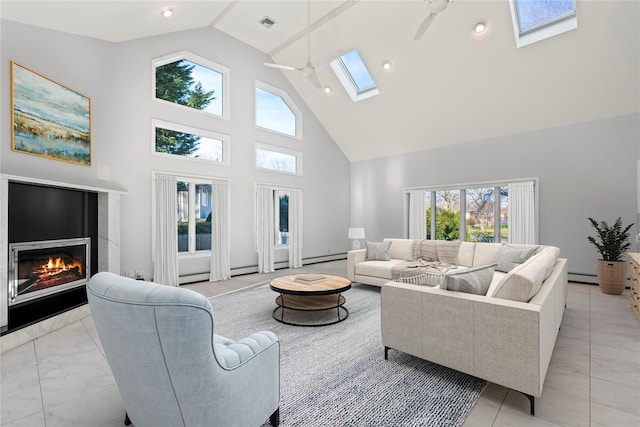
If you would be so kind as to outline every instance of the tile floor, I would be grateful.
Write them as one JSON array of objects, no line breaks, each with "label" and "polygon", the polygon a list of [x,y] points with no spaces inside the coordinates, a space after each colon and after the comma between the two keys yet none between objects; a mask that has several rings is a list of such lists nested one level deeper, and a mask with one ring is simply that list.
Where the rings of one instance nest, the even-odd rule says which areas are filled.
[{"label": "tile floor", "polygon": [[[633,315],[628,302],[628,289],[623,296],[603,295],[597,286],[570,283],[567,307],[547,376],[542,397],[536,400],[536,417],[529,416],[528,400],[520,394],[492,384],[487,386],[465,423],[464,427],[487,426],[589,426],[640,427],[640,324]],[[3,353],[0,357],[1,371],[0,425],[34,427],[122,427],[124,419],[124,409],[114,381],[103,355],[92,320],[89,316],[28,343]],[[275,273],[243,275],[224,282],[195,284],[186,286],[210,297],[267,281],[274,276],[285,274],[285,269]],[[344,274],[347,262],[342,260],[308,266],[294,272],[313,272]]]}]

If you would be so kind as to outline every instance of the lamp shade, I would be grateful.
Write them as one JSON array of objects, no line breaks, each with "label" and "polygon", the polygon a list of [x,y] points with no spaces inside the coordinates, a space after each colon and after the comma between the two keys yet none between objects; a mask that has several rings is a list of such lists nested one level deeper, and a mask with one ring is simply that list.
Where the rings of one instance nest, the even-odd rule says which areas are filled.
[{"label": "lamp shade", "polygon": [[364,228],[349,228],[348,231],[348,239],[364,239],[365,235]]}]

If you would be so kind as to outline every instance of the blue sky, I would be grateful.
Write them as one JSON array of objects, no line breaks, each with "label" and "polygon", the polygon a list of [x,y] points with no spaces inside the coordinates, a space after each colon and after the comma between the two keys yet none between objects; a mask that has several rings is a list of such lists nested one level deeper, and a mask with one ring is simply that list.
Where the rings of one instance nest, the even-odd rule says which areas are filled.
[{"label": "blue sky", "polygon": [[65,87],[39,75],[17,64],[14,64],[13,73],[14,107],[19,110],[81,131],[88,134],[90,130],[90,99]]}]

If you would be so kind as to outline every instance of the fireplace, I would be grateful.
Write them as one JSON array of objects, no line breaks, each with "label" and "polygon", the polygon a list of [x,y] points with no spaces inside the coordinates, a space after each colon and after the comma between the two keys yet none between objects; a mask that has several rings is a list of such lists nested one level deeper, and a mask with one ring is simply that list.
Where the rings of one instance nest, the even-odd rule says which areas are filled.
[{"label": "fireplace", "polygon": [[9,244],[8,284],[10,306],[54,294],[84,285],[91,276],[91,238],[72,238],[42,241],[13,243]]}]

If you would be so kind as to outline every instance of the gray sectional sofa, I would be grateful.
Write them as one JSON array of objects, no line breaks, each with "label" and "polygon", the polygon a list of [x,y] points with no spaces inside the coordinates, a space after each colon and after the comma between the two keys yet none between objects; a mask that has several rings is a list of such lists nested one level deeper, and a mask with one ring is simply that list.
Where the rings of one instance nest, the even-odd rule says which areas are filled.
[{"label": "gray sectional sofa", "polygon": [[[534,397],[540,396],[566,304],[567,288],[567,260],[559,257],[559,248],[551,246],[502,245],[497,243],[452,242],[404,239],[384,239],[390,244],[387,253],[389,259],[367,259],[367,250],[349,251],[348,256],[348,278],[354,282],[381,286],[381,331],[386,358],[390,349],[401,351],[521,392],[530,399],[532,415],[534,411]],[[458,265],[443,275],[468,271],[472,277],[474,268],[492,274],[485,295],[469,293],[469,289],[452,290],[455,286],[442,286],[446,283],[442,277],[437,284],[412,284],[417,276],[392,279],[403,263],[411,268],[426,259],[431,262]],[[526,252],[530,255],[524,262],[501,265],[500,255],[511,250]]]}]

